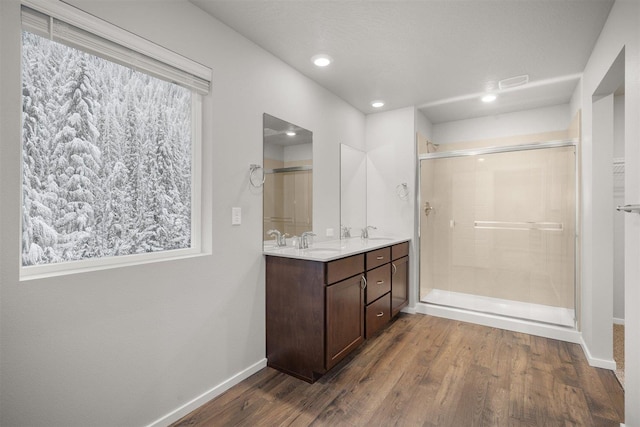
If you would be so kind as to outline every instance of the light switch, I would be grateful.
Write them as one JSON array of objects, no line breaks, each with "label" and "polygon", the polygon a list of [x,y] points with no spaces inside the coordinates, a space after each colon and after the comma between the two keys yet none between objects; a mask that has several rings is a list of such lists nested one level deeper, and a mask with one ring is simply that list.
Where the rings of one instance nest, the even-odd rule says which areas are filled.
[{"label": "light switch", "polygon": [[333,228],[327,228],[326,231],[326,237],[332,237],[334,236],[334,232]]},{"label": "light switch", "polygon": [[232,207],[232,225],[241,225],[242,216],[241,209],[240,207]]}]

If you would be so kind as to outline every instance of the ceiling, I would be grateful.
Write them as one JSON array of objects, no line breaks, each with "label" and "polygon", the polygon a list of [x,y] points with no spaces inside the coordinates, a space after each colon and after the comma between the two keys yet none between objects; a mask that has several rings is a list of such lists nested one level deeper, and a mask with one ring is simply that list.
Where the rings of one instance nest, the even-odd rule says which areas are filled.
[{"label": "ceiling", "polygon": [[[194,4],[349,103],[365,114],[416,105],[432,122],[436,123],[565,103],[569,101],[612,6],[614,0],[421,0],[360,1],[350,0],[319,1],[315,0],[189,0]],[[520,75],[529,75],[529,84],[502,91],[498,91],[498,81]],[[319,53],[329,54],[334,62],[324,69],[314,66],[309,58]],[[498,100],[490,104],[480,103],[479,96],[488,91],[497,92]],[[373,109],[370,102],[380,99],[386,102],[382,109]]]}]

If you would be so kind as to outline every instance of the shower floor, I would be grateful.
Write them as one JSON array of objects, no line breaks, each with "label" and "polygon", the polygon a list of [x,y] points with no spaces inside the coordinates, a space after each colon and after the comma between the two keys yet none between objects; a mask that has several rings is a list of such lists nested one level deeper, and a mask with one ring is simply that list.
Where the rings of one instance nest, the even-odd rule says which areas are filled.
[{"label": "shower floor", "polygon": [[495,298],[442,290],[438,289],[433,289],[423,298],[422,302],[487,313],[546,323],[569,327],[574,327],[574,310],[565,308]]}]

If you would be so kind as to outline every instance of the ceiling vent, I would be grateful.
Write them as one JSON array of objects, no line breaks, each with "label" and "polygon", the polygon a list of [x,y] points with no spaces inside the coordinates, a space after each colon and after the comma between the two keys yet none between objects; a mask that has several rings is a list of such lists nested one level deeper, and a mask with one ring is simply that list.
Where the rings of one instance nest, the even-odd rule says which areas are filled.
[{"label": "ceiling vent", "polygon": [[529,82],[529,75],[520,75],[522,76],[517,76],[500,80],[498,83],[500,90],[503,90],[523,85]]}]

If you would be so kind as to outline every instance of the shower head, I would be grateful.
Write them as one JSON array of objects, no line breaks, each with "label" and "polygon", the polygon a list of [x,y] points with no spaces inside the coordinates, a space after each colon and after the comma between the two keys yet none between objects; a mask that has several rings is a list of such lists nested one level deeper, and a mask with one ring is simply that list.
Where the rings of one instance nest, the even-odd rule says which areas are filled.
[{"label": "shower head", "polygon": [[[427,152],[434,152],[438,150],[439,144],[433,143],[432,141],[428,140],[426,140],[427,150]],[[431,147],[433,151],[430,151],[429,148]]]}]

